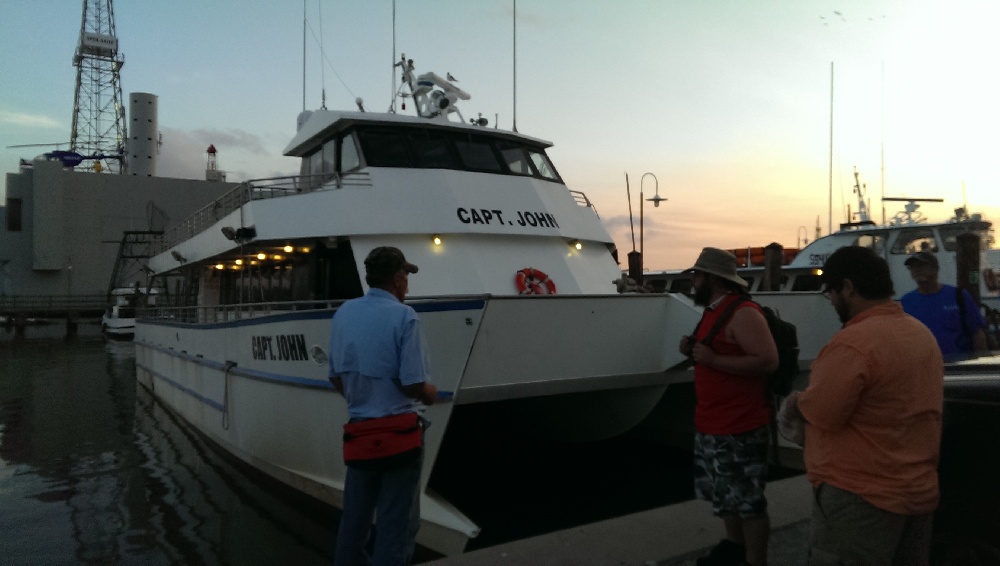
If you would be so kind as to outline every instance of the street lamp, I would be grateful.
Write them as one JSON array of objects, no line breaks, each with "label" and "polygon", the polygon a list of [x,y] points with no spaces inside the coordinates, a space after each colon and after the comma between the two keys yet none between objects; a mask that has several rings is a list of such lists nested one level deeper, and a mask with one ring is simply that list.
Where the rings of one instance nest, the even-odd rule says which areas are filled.
[{"label": "street lamp", "polygon": [[[654,207],[658,207],[661,201],[668,200],[665,198],[660,196],[658,192],[658,180],[654,174],[649,172],[643,174],[640,180],[640,246],[639,250],[641,259],[644,251],[643,242],[644,233],[643,218],[643,200],[648,200],[654,203]],[[655,185],[655,196],[649,199],[643,199],[643,192],[642,188],[643,182],[646,176],[650,176],[654,179]]]}]

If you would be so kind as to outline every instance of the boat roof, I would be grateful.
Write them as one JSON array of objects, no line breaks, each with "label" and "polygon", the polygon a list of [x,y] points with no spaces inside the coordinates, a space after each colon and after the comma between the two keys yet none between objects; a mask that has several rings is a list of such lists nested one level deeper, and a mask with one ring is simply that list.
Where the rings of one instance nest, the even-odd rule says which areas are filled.
[{"label": "boat roof", "polygon": [[552,142],[509,131],[452,121],[430,119],[421,117],[389,113],[350,111],[316,110],[306,113],[305,119],[297,133],[285,148],[284,156],[301,157],[314,150],[332,133],[344,130],[358,124],[412,126],[433,129],[443,129],[451,131],[467,131],[471,134],[487,135],[512,139],[546,148],[551,147]]}]

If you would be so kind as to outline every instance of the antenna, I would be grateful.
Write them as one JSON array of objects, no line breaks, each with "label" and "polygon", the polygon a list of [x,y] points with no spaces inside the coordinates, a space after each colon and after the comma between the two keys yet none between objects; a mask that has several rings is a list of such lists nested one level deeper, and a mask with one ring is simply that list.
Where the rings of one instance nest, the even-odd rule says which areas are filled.
[{"label": "antenna", "polygon": [[832,234],[832,191],[833,161],[833,137],[834,115],[834,62],[831,61],[830,76],[830,124],[829,149],[828,206],[828,234]]},{"label": "antenna", "polygon": [[320,37],[321,69],[321,109],[326,111],[325,78],[325,68],[321,60],[325,57],[325,46],[323,32],[322,2],[318,2]]},{"label": "antenna", "polygon": [[854,170],[855,181],[854,190],[858,197],[858,220],[861,222],[866,222],[870,221],[870,217],[867,203],[865,201],[864,197],[865,195],[866,185],[860,183],[857,167],[855,165]]},{"label": "antenna", "polygon": [[516,67],[516,0],[513,0],[513,131],[517,133],[516,118],[516,108],[517,110],[516,101],[516,77],[517,79]]},{"label": "antenna", "polygon": [[[393,0],[392,5],[392,52],[391,61],[394,62],[396,50],[396,2]],[[391,71],[392,81],[392,88],[390,112],[394,114],[396,111],[396,94],[397,92],[395,78],[396,74],[394,70],[395,66],[393,62],[393,70]]]},{"label": "antenna", "polygon": [[302,96],[302,111],[306,112],[306,45],[307,23],[306,0],[303,0],[303,76],[302,83],[303,81]]},{"label": "antenna", "polygon": [[120,72],[125,60],[118,50],[118,41],[115,30],[112,0],[84,0],[80,35],[73,61],[77,69],[70,147],[70,151],[85,155],[102,156],[93,160],[93,164],[87,167],[97,172],[100,161],[105,162],[99,167],[113,173],[124,173],[126,169],[124,144],[127,137],[127,130],[120,78]]}]

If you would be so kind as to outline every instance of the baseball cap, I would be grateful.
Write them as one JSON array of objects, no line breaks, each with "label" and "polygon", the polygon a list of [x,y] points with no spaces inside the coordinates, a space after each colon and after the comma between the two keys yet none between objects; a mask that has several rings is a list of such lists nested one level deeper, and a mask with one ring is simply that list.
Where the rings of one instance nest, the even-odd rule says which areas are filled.
[{"label": "baseball cap", "polygon": [[418,267],[406,260],[402,252],[397,248],[389,246],[382,246],[373,249],[366,258],[364,263],[368,274],[373,275],[377,277],[390,276],[401,270],[411,273],[418,273]]},{"label": "baseball cap", "polygon": [[933,253],[926,251],[921,251],[916,253],[915,253],[905,260],[904,265],[909,266],[914,263],[917,262],[927,263],[936,267],[940,266],[936,257]]}]

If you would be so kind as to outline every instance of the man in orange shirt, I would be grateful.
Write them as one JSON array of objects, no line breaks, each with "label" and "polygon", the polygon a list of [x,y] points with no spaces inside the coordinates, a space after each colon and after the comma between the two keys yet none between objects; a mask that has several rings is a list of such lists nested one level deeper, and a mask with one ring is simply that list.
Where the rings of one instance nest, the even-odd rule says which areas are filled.
[{"label": "man in orange shirt", "polygon": [[783,411],[789,420],[805,420],[804,458],[808,477],[814,488],[809,566],[841,564],[889,565],[925,565],[929,563],[932,518],[939,496],[937,469],[940,451],[943,399],[943,356],[932,333],[919,321],[904,313],[900,304],[892,300],[893,287],[887,263],[869,248],[851,246],[837,250],[827,260],[821,277],[828,297],[845,325],[821,351],[812,365],[808,389],[788,396]]}]

